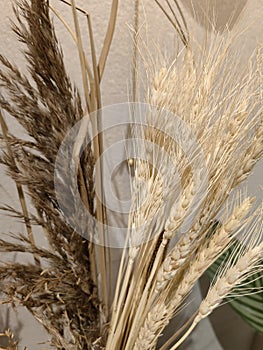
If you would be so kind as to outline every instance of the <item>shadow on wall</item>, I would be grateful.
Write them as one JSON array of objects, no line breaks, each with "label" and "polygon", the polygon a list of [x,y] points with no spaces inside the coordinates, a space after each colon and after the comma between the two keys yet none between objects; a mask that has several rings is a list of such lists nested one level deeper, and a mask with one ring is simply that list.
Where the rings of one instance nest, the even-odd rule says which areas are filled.
[{"label": "shadow on wall", "polygon": [[[216,31],[223,31],[227,24],[229,29],[232,29],[246,5],[249,0],[231,0],[233,1],[225,0],[195,0],[193,3],[193,0],[184,0],[183,3],[185,7],[197,21],[198,23],[207,28],[211,28],[213,23]],[[212,23],[211,19],[214,19]]]}]

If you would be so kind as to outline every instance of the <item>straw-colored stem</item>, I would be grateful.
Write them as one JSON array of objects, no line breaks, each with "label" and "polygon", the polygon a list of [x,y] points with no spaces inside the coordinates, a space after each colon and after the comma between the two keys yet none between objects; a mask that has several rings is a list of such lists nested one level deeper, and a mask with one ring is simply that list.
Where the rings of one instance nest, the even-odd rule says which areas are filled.
[{"label": "straw-colored stem", "polygon": [[[189,33],[187,23],[181,7],[179,4],[178,0],[174,0],[174,2],[177,8],[180,15],[185,28],[186,32],[188,36],[188,37],[189,38]],[[188,39],[188,41],[190,40]]]},{"label": "straw-colored stem", "polygon": [[[75,7],[75,10],[79,10],[86,16],[88,24],[93,68],[93,80],[90,79],[90,92],[89,96],[90,108],[90,113],[98,113],[96,118],[91,118],[92,130],[94,137],[93,143],[94,147],[94,155],[96,162],[96,174],[95,183],[96,193],[100,193],[103,195],[102,175],[103,169],[100,158],[103,148],[103,144],[102,135],[98,132],[100,129],[99,122],[100,124],[100,115],[101,101],[100,84],[96,58],[96,52],[90,16],[88,12],[79,8]],[[99,197],[96,194],[96,202],[97,206],[96,211],[96,216],[99,223],[98,226],[100,242],[100,246],[98,248],[100,268],[101,278],[101,294],[105,319],[102,321],[106,323],[108,315],[108,299],[107,282],[106,265],[105,242],[103,225],[106,217],[104,209]],[[76,143],[78,146],[78,152],[82,144],[88,128],[88,118],[83,120]],[[82,43],[81,48],[83,53]],[[72,8],[74,5],[72,2]],[[77,27],[76,32],[78,33]]]},{"label": "straw-colored stem", "polygon": [[[71,36],[74,42],[77,44],[77,38],[75,34],[69,25],[57,10],[50,4],[49,3],[49,7],[55,15],[61,22],[67,30]],[[87,59],[87,58],[84,52],[83,52],[85,64],[86,69],[89,79],[91,85],[93,81],[92,71]]]},{"label": "straw-colored stem", "polygon": [[[173,19],[165,9],[163,5],[161,4],[159,0],[155,0],[155,1],[160,8],[166,16],[175,29],[178,34],[179,34],[181,40],[185,46],[188,46],[188,41],[182,28],[178,20],[177,16],[173,16],[176,17]],[[171,5],[170,4],[167,0],[166,2],[167,2],[170,9],[171,9]],[[173,15],[175,15],[174,12],[173,13],[172,11]]]},{"label": "straw-colored stem", "polygon": [[[173,8],[168,0],[166,0],[166,2],[172,13],[174,17],[174,20],[178,28],[178,32],[184,45],[186,46],[188,45],[188,41],[180,23],[174,10],[173,9]],[[181,18],[183,17],[184,19],[182,11],[180,11],[181,10],[177,1],[176,0],[174,1],[177,7],[178,10],[179,8],[179,12]],[[187,24],[185,23],[187,22],[183,21],[184,24]]]},{"label": "straw-colored stem", "polygon": [[195,328],[197,324],[198,323],[193,322],[191,326],[181,338],[180,338],[178,342],[173,346],[172,347],[170,350],[174,350],[178,348],[187,338],[192,332]]},{"label": "straw-colored stem", "polygon": [[75,28],[76,36],[77,40],[77,44],[79,55],[81,69],[83,86],[84,90],[84,93],[86,104],[88,111],[90,111],[90,105],[91,103],[89,93],[89,88],[88,81],[86,73],[85,58],[82,41],[81,37],[81,33],[78,19],[76,6],[75,1],[76,0],[71,0],[72,10]]},{"label": "straw-colored stem", "polygon": [[147,303],[147,298],[151,301],[151,294],[153,291],[153,284],[152,282],[161,263],[162,258],[166,247],[169,241],[167,239],[163,238],[162,242],[159,247],[154,262],[150,275],[148,279],[139,303],[136,314],[134,318],[127,342],[126,347],[128,349],[132,349],[133,346],[136,339],[142,323],[144,319],[142,315],[146,316],[148,312],[151,305],[150,303]]},{"label": "straw-colored stem", "polygon": [[[75,6],[76,10],[86,15],[87,13],[84,9],[78,6]],[[63,0],[58,0],[60,1],[71,7],[72,5],[71,1]]]},{"label": "straw-colored stem", "polygon": [[[106,350],[115,349],[117,348],[117,344],[120,339],[117,335],[121,335],[122,328],[124,324],[123,319],[124,316],[127,315],[125,308],[125,306],[131,306],[131,304],[129,305],[130,297],[130,293],[126,296],[129,285],[130,277],[132,272],[133,266],[133,259],[130,258],[129,261],[128,266],[125,273],[125,277],[121,288],[120,295],[118,301],[118,306],[116,310],[114,310],[114,319],[112,319],[113,323],[112,321],[110,332],[107,341]],[[129,291],[129,293],[132,289],[130,285]],[[120,318],[120,312],[122,316]]]},{"label": "straw-colored stem", "polygon": [[98,66],[99,80],[101,81],[105,66],[112,40],[116,24],[117,15],[118,7],[118,0],[112,0],[111,12],[107,30],[106,33],[103,46],[99,60]]},{"label": "straw-colored stem", "polygon": [[[109,341],[111,336],[111,332],[113,332],[114,326],[114,322],[118,308],[118,297],[120,294],[121,289],[122,291],[122,278],[127,275],[125,267],[126,267],[125,261],[126,253],[125,248],[123,248],[123,251],[120,262],[116,284],[114,295],[114,298],[112,304],[111,324],[111,326],[107,342],[107,345]],[[127,234],[124,245],[124,247],[127,247],[129,234]]]},{"label": "straw-colored stem", "polygon": [[134,25],[133,44],[133,60],[132,79],[132,102],[136,102],[137,98],[137,75],[138,47],[138,37],[139,17],[139,0],[135,0],[134,9]]},{"label": "straw-colored stem", "polygon": [[91,50],[93,68],[94,80],[94,87],[91,91],[92,110],[96,111],[96,126],[92,119],[94,140],[94,155],[96,160],[96,194],[97,214],[97,218],[99,222],[99,233],[100,245],[98,250],[99,252],[100,265],[101,281],[101,289],[102,297],[104,305],[104,311],[105,321],[108,321],[109,305],[108,298],[106,254],[105,250],[108,249],[105,245],[106,245],[104,232],[104,228],[102,224],[105,224],[106,216],[105,209],[100,199],[97,195],[97,190],[104,198],[103,183],[103,164],[100,156],[103,151],[103,140],[101,132],[100,134],[101,110],[101,97],[99,76],[98,71],[96,57],[96,52],[93,33],[91,22],[91,19],[88,13],[86,15],[87,19]]},{"label": "straw-colored stem", "polygon": [[192,323],[196,316],[198,312],[197,310],[192,316],[192,317],[188,319],[182,327],[175,333],[164,343],[160,349],[161,350],[169,350],[170,348],[170,346],[181,333]]},{"label": "straw-colored stem", "polygon": [[[72,7],[76,33],[76,37],[70,28],[66,23],[66,27],[77,43],[80,59],[83,83],[85,98],[88,111],[93,112],[97,111],[96,124],[92,119],[92,126],[94,138],[94,154],[96,162],[96,171],[95,186],[97,191],[103,195],[102,174],[103,169],[100,160],[100,156],[103,149],[103,143],[102,136],[98,134],[100,120],[98,112],[101,106],[100,82],[105,65],[114,32],[117,14],[118,2],[113,0],[112,6],[111,15],[103,47],[98,65],[96,61],[95,45],[94,42],[90,16],[88,12],[77,6],[74,0],[70,2],[62,0],[61,1]],[[100,199],[96,195],[96,201],[97,205],[96,216],[99,223],[98,227],[100,239],[100,245],[98,249],[99,255],[100,267],[102,283],[102,301],[107,315],[108,311],[107,281],[106,270],[106,261],[103,225],[105,223],[106,217],[105,211]],[[77,15],[77,11],[79,11],[87,17],[90,40],[91,51],[93,66],[93,78],[91,78],[91,71],[84,53],[79,25]],[[83,120],[75,146],[75,155],[79,151],[83,141],[83,138],[87,131],[88,125],[88,121],[83,119]],[[88,82],[85,72],[85,65],[88,72],[90,86]],[[65,22],[57,12],[56,14],[64,24]]]},{"label": "straw-colored stem", "polygon": [[[85,100],[86,101],[87,111],[90,111],[92,107],[90,98],[88,81],[87,72],[91,83],[93,79],[91,73],[86,57],[84,53],[80,30],[77,13],[76,5],[74,0],[71,1],[71,2],[76,34],[76,42],[78,47],[81,69]],[[77,136],[73,151],[73,155],[76,165],[79,169],[81,197],[88,211],[89,209],[89,205],[86,187],[83,173],[81,168],[79,165],[80,150],[84,140],[88,131],[89,117],[88,112],[87,112],[81,123],[79,132]],[[96,257],[95,259],[94,249],[91,244],[89,244],[90,265],[92,278],[95,284],[97,284]],[[73,35],[74,40],[75,35]]]}]

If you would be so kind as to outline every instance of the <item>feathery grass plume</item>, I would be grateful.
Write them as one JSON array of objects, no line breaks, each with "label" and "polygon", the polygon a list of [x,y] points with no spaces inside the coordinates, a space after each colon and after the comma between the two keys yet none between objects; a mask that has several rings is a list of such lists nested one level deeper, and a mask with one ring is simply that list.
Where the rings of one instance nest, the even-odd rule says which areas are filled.
[{"label": "feathery grass plume", "polygon": [[[17,21],[13,28],[19,39],[26,47],[24,53],[28,63],[29,77],[21,73],[18,68],[4,57],[0,56],[1,68],[0,73],[2,92],[0,99],[1,108],[18,121],[30,137],[30,141],[24,141],[9,133],[6,139],[10,152],[3,152],[1,162],[7,167],[9,176],[20,186],[26,187],[29,196],[36,210],[35,222],[42,227],[50,243],[49,251],[42,250],[24,236],[18,236],[15,245],[1,239],[1,251],[19,251],[37,254],[41,259],[41,266],[17,263],[13,264],[1,264],[1,278],[6,302],[14,302],[25,306],[53,336],[52,342],[58,349],[74,347],[80,349],[88,349],[93,341],[98,338],[99,300],[98,302],[97,288],[94,284],[91,272],[91,260],[89,244],[67,225],[58,207],[54,186],[54,166],[58,150],[66,134],[84,115],[79,94],[67,75],[63,61],[63,55],[57,40],[54,28],[49,16],[48,2],[43,1],[20,1],[14,9]],[[85,188],[88,194],[88,208],[94,216],[94,186],[93,182],[94,162],[90,143],[83,153],[80,163],[83,173]],[[15,213],[28,220],[23,214],[9,208],[11,213]],[[62,190],[69,184],[61,182]],[[64,333],[67,327],[70,340]]]}]

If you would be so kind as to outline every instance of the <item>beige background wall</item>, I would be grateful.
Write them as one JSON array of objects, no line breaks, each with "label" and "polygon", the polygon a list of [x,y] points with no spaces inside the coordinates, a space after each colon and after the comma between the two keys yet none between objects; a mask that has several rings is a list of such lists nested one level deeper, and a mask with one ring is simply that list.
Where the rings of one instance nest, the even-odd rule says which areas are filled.
[{"label": "beige background wall", "polygon": [[[184,0],[187,19],[190,29],[195,31],[197,36],[202,36],[204,32],[203,26],[208,24],[212,14],[216,19],[216,28],[221,30],[228,18],[233,17],[231,24],[233,26],[237,18],[241,13],[240,29],[247,29],[237,41],[235,45],[243,47],[241,61],[251,54],[257,43],[263,41],[263,0],[211,0]],[[110,56],[103,83],[103,98],[104,104],[109,104],[127,100],[127,90],[130,82],[131,70],[131,52],[132,42],[128,25],[132,24],[134,7],[132,0],[120,0],[120,6],[117,27]],[[176,44],[172,28],[153,0],[145,0],[141,2],[140,19],[147,22],[149,37],[160,43],[163,50],[167,53],[171,53]],[[0,0],[1,17],[0,32],[0,53],[11,59],[23,69],[25,68],[25,63],[14,35],[11,31],[9,25],[9,18],[13,18],[10,0]],[[76,2],[91,12],[95,36],[95,40],[98,46],[98,52],[102,42],[110,9],[110,0],[93,1],[89,0],[80,0]],[[22,331],[23,340],[21,345],[27,345],[29,350],[34,349],[44,349],[44,345],[36,345],[36,342],[45,340],[46,336],[30,317],[26,311],[19,311],[19,318],[24,324]],[[80,84],[80,72],[78,66],[78,57],[72,41],[61,25],[57,22],[57,32],[63,46],[69,72],[76,82]],[[13,186],[0,169],[0,203],[16,204],[16,194]],[[259,187],[262,183],[262,162],[256,168],[254,173],[249,180],[249,192],[262,198],[262,192]],[[24,230],[22,225],[0,215],[1,232]],[[67,19],[72,23],[70,9],[61,4],[58,0],[49,1],[56,6]],[[247,331],[247,336],[236,349],[249,349],[253,336]],[[19,132],[18,127],[13,123],[11,128]],[[204,347],[195,350],[211,350]],[[212,7],[207,11],[207,3]],[[197,18],[197,23],[193,18],[194,13]],[[225,350],[232,349],[230,345]],[[86,24],[83,19],[82,25]],[[194,346],[188,349],[193,350]],[[15,318],[11,321],[15,323]]]}]

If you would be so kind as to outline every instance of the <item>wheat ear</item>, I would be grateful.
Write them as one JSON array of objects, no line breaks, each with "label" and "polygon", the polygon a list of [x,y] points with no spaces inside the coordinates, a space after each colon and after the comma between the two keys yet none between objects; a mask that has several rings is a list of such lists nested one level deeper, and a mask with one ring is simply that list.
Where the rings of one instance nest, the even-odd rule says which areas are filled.
[{"label": "wheat ear", "polygon": [[200,321],[210,315],[235,288],[243,283],[246,279],[251,274],[259,271],[262,272],[262,267],[257,266],[262,258],[263,250],[263,243],[260,244],[255,246],[247,249],[246,252],[239,256],[236,264],[226,269],[224,273],[219,277],[215,283],[208,292],[206,298],[202,302],[199,308],[198,313],[193,322],[191,326],[181,339],[170,349],[172,350],[177,349],[182,342],[187,338]]},{"label": "wheat ear", "polygon": [[[209,240],[208,243],[204,244],[200,247],[196,257],[193,261],[190,261],[190,265],[184,273],[182,278],[168,302],[164,300],[164,296],[160,295],[161,303],[162,313],[157,313],[158,307],[155,307],[149,311],[146,319],[139,332],[135,343],[138,348],[149,349],[154,345],[152,342],[157,340],[160,333],[166,325],[174,313],[191,290],[194,285],[208,267],[230,246],[234,236],[239,232],[239,230],[234,234],[232,234],[240,225],[247,215],[254,200],[253,198],[246,198],[241,205],[236,207],[233,212],[223,225],[218,228],[214,234]],[[143,335],[148,334],[147,338]],[[155,318],[159,317],[159,321]],[[149,329],[149,325],[153,326]]]}]

